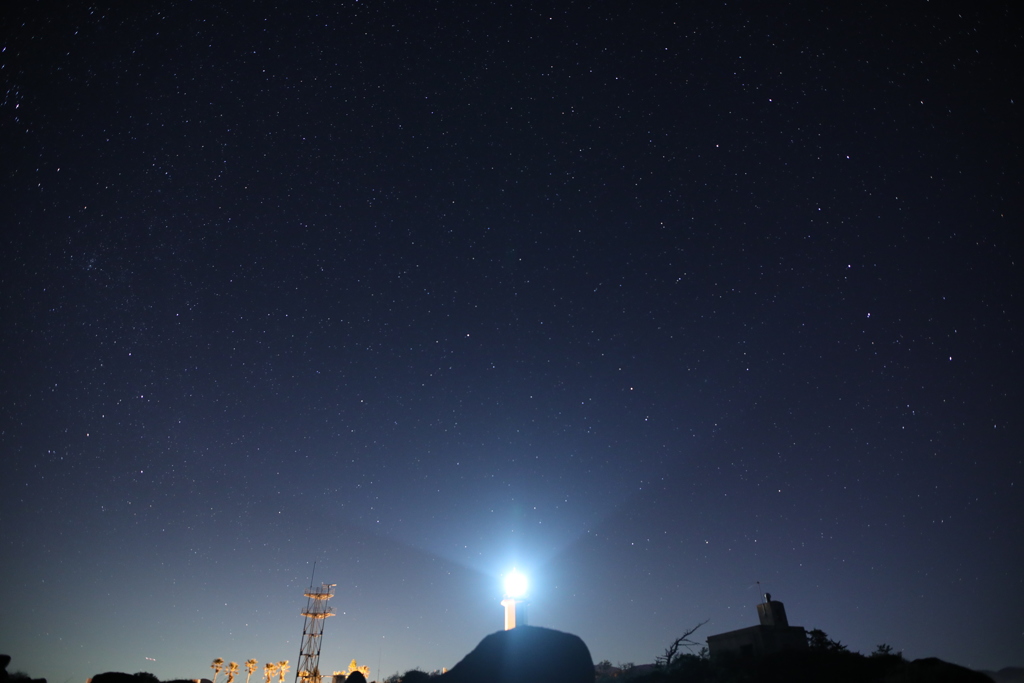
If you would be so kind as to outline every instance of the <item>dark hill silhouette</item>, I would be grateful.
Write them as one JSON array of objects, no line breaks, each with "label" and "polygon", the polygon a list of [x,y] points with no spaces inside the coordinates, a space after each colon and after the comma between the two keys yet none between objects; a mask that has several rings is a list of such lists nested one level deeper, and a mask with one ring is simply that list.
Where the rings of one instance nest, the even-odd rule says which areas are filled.
[{"label": "dark hill silhouette", "polygon": [[1024,683],[1024,667],[1005,667],[997,671],[982,670],[982,672],[991,678],[997,683]]},{"label": "dark hill silhouette", "polygon": [[17,673],[12,677],[7,670],[7,668],[11,661],[11,656],[4,654],[0,654],[0,683],[7,683],[12,680],[22,683],[46,683],[46,678],[36,679],[32,679],[21,673]]},{"label": "dark hill silhouette", "polygon": [[546,628],[530,626],[519,626],[513,629],[497,632],[485,637],[473,651],[467,655],[448,672],[437,679],[438,683],[594,683],[594,665],[588,648],[578,636]]},{"label": "dark hill silhouette", "polygon": [[904,679],[908,683],[992,683],[992,679],[986,674],[935,658],[925,658],[911,661],[907,666]]},{"label": "dark hill silhouette", "polygon": [[90,679],[90,683],[159,683],[159,679],[153,674],[146,672],[139,672],[135,674],[129,674],[121,672],[105,672],[94,676]]},{"label": "dark hill silhouette", "polygon": [[91,683],[135,683],[135,678],[130,674],[119,672],[106,672],[97,674],[91,678]]}]

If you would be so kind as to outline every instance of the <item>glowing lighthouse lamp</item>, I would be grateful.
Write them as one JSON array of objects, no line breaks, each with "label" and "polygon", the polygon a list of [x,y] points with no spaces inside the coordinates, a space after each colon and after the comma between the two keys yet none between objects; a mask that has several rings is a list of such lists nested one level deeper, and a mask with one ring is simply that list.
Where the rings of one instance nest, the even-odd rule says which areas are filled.
[{"label": "glowing lighthouse lamp", "polygon": [[505,630],[513,629],[518,625],[527,625],[525,596],[527,589],[527,578],[514,569],[506,575],[504,584],[505,596],[501,603],[505,609],[504,618]]}]

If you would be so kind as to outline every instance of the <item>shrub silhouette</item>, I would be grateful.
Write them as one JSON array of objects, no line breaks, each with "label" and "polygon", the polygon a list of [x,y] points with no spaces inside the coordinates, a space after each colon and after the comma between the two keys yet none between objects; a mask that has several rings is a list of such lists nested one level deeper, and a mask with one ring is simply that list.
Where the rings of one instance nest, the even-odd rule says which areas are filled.
[{"label": "shrub silhouette", "polygon": [[713,660],[706,660],[692,656],[682,658],[676,668],[661,668],[648,673],[629,678],[629,683],[820,683],[824,681],[837,683],[992,683],[992,679],[984,674],[936,659],[924,659],[908,662],[898,655],[866,656],[841,649],[823,647],[805,651],[786,651],[760,657],[744,656],[738,654],[724,655]]}]

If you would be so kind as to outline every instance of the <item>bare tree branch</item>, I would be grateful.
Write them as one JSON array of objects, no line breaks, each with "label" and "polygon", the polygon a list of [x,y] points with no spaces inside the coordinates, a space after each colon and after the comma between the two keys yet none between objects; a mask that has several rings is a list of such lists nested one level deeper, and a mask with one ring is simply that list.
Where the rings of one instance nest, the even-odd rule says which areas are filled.
[{"label": "bare tree branch", "polygon": [[706,624],[709,620],[704,620],[685,632],[672,643],[666,650],[664,654],[656,658],[656,662],[659,666],[667,668],[677,661],[681,657],[680,648],[684,648],[688,650],[701,645],[699,642],[691,640],[690,636],[694,634],[700,627]]}]

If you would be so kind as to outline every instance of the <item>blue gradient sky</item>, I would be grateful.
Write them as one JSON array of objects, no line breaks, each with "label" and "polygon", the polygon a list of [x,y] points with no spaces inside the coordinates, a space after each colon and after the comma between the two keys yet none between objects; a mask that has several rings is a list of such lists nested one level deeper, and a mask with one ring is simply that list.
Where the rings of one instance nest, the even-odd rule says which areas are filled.
[{"label": "blue gradient sky", "polygon": [[755,624],[760,590],[785,602],[790,619],[867,653],[885,641],[910,658],[933,656],[980,669],[1024,664],[1024,565],[1021,433],[1021,8],[1010,2],[957,10],[925,2],[890,5],[616,3],[487,4],[299,1],[288,3],[165,3],[160,9],[50,2],[8,9],[1,38],[0,429],[4,493],[0,508],[0,648],[18,669],[62,683],[110,670],[192,678],[210,674],[211,659],[297,662],[305,589],[311,578],[337,584],[336,615],[325,624],[322,671],[367,663],[374,679],[411,668],[449,668],[502,623],[501,576],[515,565],[531,576],[531,622],[580,634],[598,661],[650,663],[683,631],[708,618],[702,636]]}]

